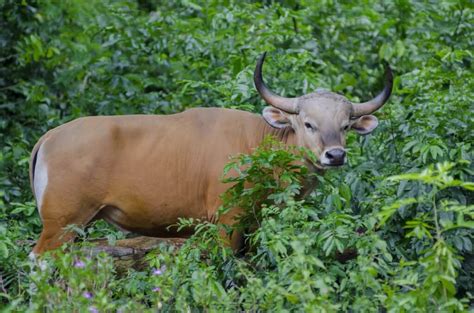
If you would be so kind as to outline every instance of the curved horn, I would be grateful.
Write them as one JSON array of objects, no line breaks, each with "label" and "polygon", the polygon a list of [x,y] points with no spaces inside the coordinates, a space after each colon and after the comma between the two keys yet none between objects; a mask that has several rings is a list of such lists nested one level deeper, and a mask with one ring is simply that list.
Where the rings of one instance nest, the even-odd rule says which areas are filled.
[{"label": "curved horn", "polygon": [[389,65],[390,64],[386,64],[385,69],[385,86],[382,92],[373,99],[367,102],[361,103],[353,103],[353,108],[352,117],[358,117],[370,114],[381,108],[391,95],[393,84],[393,76],[392,71]]},{"label": "curved horn", "polygon": [[263,81],[262,72],[263,63],[266,55],[266,51],[260,58],[257,63],[254,74],[254,80],[255,86],[261,97],[269,104],[288,113],[296,114],[299,112],[297,102],[297,98],[286,98],[275,94],[270,90],[268,88]]}]

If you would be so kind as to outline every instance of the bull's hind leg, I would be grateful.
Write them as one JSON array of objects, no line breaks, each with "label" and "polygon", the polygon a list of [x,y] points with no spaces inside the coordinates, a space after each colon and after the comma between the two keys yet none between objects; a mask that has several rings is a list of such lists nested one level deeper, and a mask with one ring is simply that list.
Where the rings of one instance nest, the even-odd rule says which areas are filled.
[{"label": "bull's hind leg", "polygon": [[33,249],[33,253],[36,255],[44,253],[45,251],[52,250],[59,247],[64,243],[73,240],[76,235],[74,231],[64,229],[69,225],[73,224],[81,227],[87,225],[94,217],[100,209],[100,205],[95,205],[79,199],[68,199],[65,197],[58,198],[46,193],[40,208],[39,209],[43,224],[43,229],[39,239]]}]

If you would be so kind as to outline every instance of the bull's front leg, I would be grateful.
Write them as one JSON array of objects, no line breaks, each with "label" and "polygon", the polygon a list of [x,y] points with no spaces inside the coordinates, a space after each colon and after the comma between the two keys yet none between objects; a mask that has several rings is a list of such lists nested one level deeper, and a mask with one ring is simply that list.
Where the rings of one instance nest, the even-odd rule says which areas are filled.
[{"label": "bull's front leg", "polygon": [[[234,227],[237,222],[237,218],[243,211],[239,209],[233,209],[218,218],[217,223],[222,224],[220,231],[220,235],[225,245],[229,247],[236,253],[243,251],[245,247],[244,237],[242,231],[235,228]],[[229,234],[229,230],[231,231]]]}]

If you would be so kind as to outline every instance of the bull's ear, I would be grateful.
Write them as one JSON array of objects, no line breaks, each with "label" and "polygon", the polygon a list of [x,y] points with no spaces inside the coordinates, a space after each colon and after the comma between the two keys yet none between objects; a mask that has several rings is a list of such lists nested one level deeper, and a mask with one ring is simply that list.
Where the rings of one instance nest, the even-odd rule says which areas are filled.
[{"label": "bull's ear", "polygon": [[371,133],[378,125],[378,120],[375,116],[371,115],[364,115],[354,121],[351,127],[354,130],[358,133],[363,135]]},{"label": "bull's ear", "polygon": [[290,126],[291,126],[290,120],[288,117],[288,113],[286,113],[276,108],[270,106],[266,106],[268,107],[265,107],[262,114],[265,121],[275,128],[284,128]]}]

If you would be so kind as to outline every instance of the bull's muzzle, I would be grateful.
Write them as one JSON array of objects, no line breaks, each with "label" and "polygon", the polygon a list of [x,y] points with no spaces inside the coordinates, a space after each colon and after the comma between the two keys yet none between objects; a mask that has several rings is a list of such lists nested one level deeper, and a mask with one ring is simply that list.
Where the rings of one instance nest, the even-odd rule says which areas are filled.
[{"label": "bull's muzzle", "polygon": [[345,164],[346,160],[346,153],[345,149],[341,148],[329,148],[331,149],[326,149],[323,153],[320,161],[322,165],[327,166],[340,166]]}]

